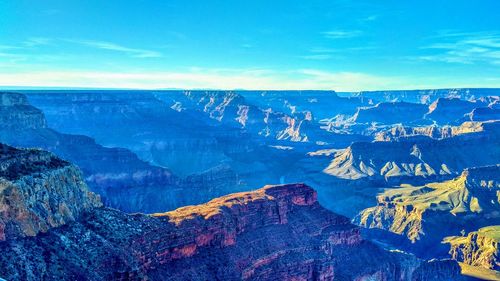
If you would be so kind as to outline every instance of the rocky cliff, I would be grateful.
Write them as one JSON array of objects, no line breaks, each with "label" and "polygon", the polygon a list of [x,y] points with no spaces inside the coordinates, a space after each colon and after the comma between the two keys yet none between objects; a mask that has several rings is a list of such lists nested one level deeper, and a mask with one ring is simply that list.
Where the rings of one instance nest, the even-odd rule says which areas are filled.
[{"label": "rocky cliff", "polygon": [[381,130],[374,134],[375,141],[393,141],[410,137],[419,136],[425,136],[436,139],[440,139],[452,137],[459,135],[471,133],[476,133],[480,132],[498,130],[496,127],[500,127],[500,121],[495,121],[500,118],[490,119],[484,121],[468,121],[464,122],[458,126],[451,126],[447,125],[443,126],[434,125],[426,126],[415,126],[415,127],[399,125],[392,126],[391,128]]},{"label": "rocky cliff", "polygon": [[[39,211],[30,219],[39,218],[37,222],[46,222],[50,225],[40,234],[33,232],[9,232],[0,244],[0,273],[8,280],[41,280],[45,279],[72,280],[311,280],[461,280],[456,264],[448,261],[423,262],[409,255],[386,251],[362,239],[358,228],[351,224],[347,218],[332,213],[318,205],[316,191],[302,184],[267,186],[257,191],[238,193],[215,199],[203,205],[185,207],[166,213],[128,215],[117,210],[102,208],[96,198],[86,190],[85,186],[70,164],[52,157],[49,161],[39,151],[19,150],[4,146],[3,155],[16,155],[22,164],[11,164],[10,158],[2,161],[1,181],[25,179],[27,194],[44,194],[49,206],[40,205],[26,197],[15,200],[0,200],[2,210],[11,210],[21,206],[34,204],[32,211]],[[9,225],[22,225],[22,229],[33,230],[24,226],[30,215],[8,215],[3,211],[2,218],[10,219]],[[49,183],[26,179],[34,177],[44,178],[57,170],[62,171]],[[53,216],[42,217],[49,209]],[[61,165],[72,169],[60,170]],[[49,223],[52,217],[58,224]]]},{"label": "rocky cliff", "polygon": [[500,210],[500,165],[466,169],[462,175],[452,180],[438,183],[433,183],[418,187],[406,186],[387,190],[378,196],[378,205],[364,210],[355,218],[354,222],[365,227],[386,230],[405,237],[415,245],[409,246],[416,252],[426,255],[442,255],[444,248],[440,241],[446,236],[457,235],[462,231],[471,231],[483,226],[500,223],[500,216],[498,210]]},{"label": "rocky cliff", "polygon": [[67,162],[62,160],[47,152],[36,150],[19,150],[0,143],[0,240],[29,236],[34,236],[41,232],[46,232],[52,228],[64,225],[77,219],[85,212],[101,205],[99,197],[88,191],[86,186],[80,177],[80,173],[76,167]]},{"label": "rocky cliff", "polygon": [[469,265],[482,267],[500,272],[500,225],[495,225],[481,228],[477,231],[470,232],[465,236],[454,236],[445,238],[445,242],[450,244],[450,254],[453,259]]},{"label": "rocky cliff", "polygon": [[422,136],[414,136],[406,138],[401,138],[388,142],[356,142],[344,150],[338,151],[329,165],[324,171],[328,174],[344,179],[359,179],[382,180],[391,183],[416,183],[445,178],[458,174],[465,168],[496,164],[500,158],[499,128],[496,122],[483,127],[475,133],[465,133],[452,137],[438,140]]},{"label": "rocky cliff", "polygon": [[27,100],[26,96],[17,93],[5,92],[0,92],[0,123],[2,127],[6,127],[8,129],[16,129],[20,128],[31,129],[46,128],[46,123],[42,111],[30,105]]}]

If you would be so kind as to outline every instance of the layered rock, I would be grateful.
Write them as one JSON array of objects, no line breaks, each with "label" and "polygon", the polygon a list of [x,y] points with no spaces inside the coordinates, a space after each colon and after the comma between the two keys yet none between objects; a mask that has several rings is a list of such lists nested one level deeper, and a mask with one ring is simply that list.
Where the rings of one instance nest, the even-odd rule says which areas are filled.
[{"label": "layered rock", "polygon": [[[384,251],[361,238],[358,228],[351,224],[347,218],[332,213],[318,205],[316,191],[302,184],[270,186],[251,192],[238,193],[215,199],[203,205],[184,207],[171,212],[148,215],[139,214],[128,215],[117,210],[102,208],[96,198],[86,190],[81,178],[70,169],[63,171],[50,183],[27,179],[37,177],[43,178],[55,170],[72,166],[61,160],[49,160],[39,151],[21,151],[5,146],[3,155],[10,155],[2,163],[1,180],[26,181],[25,192],[38,199],[37,194],[45,194],[45,201],[58,205],[45,208],[26,197],[15,200],[2,200],[2,210],[12,210],[24,205],[33,206],[34,216],[1,214],[11,220],[6,225],[18,225],[20,229],[30,231],[4,232],[8,234],[0,244],[0,271],[7,280],[38,280],[46,278],[63,280],[254,280],[434,280],[446,273],[446,278],[438,280],[461,280],[455,264],[446,261],[434,262],[439,266],[431,266],[408,255]],[[24,227],[29,218],[50,224],[43,235],[38,235],[29,227]],[[21,164],[13,164],[10,156],[22,159]],[[51,224],[52,219],[57,220],[58,224]],[[47,213],[55,216],[42,217]]]},{"label": "layered rock", "polygon": [[286,185],[282,186],[268,186],[256,191],[231,195],[211,201],[207,204],[182,208],[172,212],[151,215],[126,215],[115,210],[97,209],[87,215],[83,220],[52,231],[36,238],[14,240],[1,243],[0,268],[4,277],[10,280],[37,280],[44,276],[65,280],[81,279],[86,280],[210,280],[280,280],[287,279],[310,280],[461,280],[456,264],[445,261],[433,262],[439,266],[431,266],[426,262],[422,263],[409,255],[387,252],[362,239],[357,228],[350,224],[348,219],[325,210],[316,202],[316,193],[304,185]]},{"label": "layered rock", "polygon": [[421,187],[405,186],[388,190],[378,196],[378,205],[363,211],[353,220],[358,224],[368,228],[382,229],[405,237],[415,245],[409,246],[416,252],[425,255],[442,255],[444,248],[440,241],[446,236],[457,235],[463,230],[470,231],[483,226],[500,223],[500,165],[467,169],[458,178],[444,182],[428,184]]},{"label": "layered rock", "polygon": [[76,167],[67,162],[62,160],[47,152],[36,150],[19,150],[0,143],[0,240],[29,236],[34,236],[41,232],[46,232],[52,228],[64,225],[77,219],[85,212],[101,205],[99,197],[88,191],[87,187],[80,177],[80,173]]},{"label": "layered rock", "polygon": [[20,128],[31,129],[46,128],[46,123],[42,111],[30,105],[24,95],[16,93],[4,92],[0,92],[0,124],[7,129],[18,129]]},{"label": "layered rock", "polygon": [[487,130],[491,131],[499,129],[493,128],[500,126],[500,122],[493,119],[479,122],[475,121],[468,121],[464,122],[458,126],[451,126],[447,125],[443,126],[432,125],[428,126],[417,126],[415,127],[399,125],[392,126],[391,128],[379,131],[374,136],[375,141],[394,141],[403,138],[418,136],[425,136],[436,139],[440,139],[452,137],[463,134],[483,132]]},{"label": "layered rock", "polygon": [[400,138],[394,141],[386,142],[360,142],[354,143],[346,149],[336,153],[331,163],[323,172],[344,179],[358,179],[379,180],[391,183],[416,183],[445,178],[459,174],[464,168],[496,164],[500,158],[499,127],[497,123],[491,123],[478,129],[479,132],[460,134],[454,137],[437,140],[421,136],[416,136],[405,138]]},{"label": "layered rock", "polygon": [[477,231],[470,232],[465,236],[454,236],[445,238],[445,242],[450,244],[450,254],[453,259],[469,265],[482,267],[493,270],[500,271],[500,225],[495,225],[481,228]]}]

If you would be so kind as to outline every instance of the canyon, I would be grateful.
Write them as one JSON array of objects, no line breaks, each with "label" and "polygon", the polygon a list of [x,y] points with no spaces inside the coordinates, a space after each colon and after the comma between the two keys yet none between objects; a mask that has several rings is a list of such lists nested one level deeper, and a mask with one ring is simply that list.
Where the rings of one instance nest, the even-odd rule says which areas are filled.
[{"label": "canyon", "polygon": [[27,90],[15,92],[0,92],[0,139],[3,165],[0,212],[1,248],[5,256],[0,259],[0,277],[9,280],[40,280],[48,277],[72,280],[182,280],[280,280],[472,280],[497,278],[498,244],[491,234],[500,223],[498,190],[500,122],[498,89],[445,89],[435,90],[338,93],[332,91],[102,90]]},{"label": "canyon", "polygon": [[[448,260],[423,261],[406,254],[385,251],[362,238],[358,227],[351,224],[348,218],[333,213],[318,205],[316,191],[303,184],[268,186],[253,191],[231,194],[201,205],[184,207],[165,213],[127,215],[117,210],[102,207],[97,196],[89,192],[73,166],[49,153],[37,150],[20,150],[3,145],[2,150],[7,161],[2,159],[2,181],[7,180],[23,194],[45,194],[46,201],[57,203],[44,207],[57,211],[49,216],[41,216],[36,207],[18,210],[30,214],[22,217],[10,210],[34,201],[22,197],[17,200],[6,200],[5,191],[1,195],[3,208],[0,213],[3,223],[11,228],[17,225],[18,232],[8,231],[0,245],[0,273],[8,280],[40,280],[48,277],[60,280],[203,280],[212,279],[235,280],[277,280],[281,279],[336,280],[461,280],[458,263]],[[30,227],[33,219],[45,227],[37,231]],[[22,172],[12,167],[23,167]],[[377,260],[368,257],[375,254]],[[59,181],[54,179],[55,172]]]}]

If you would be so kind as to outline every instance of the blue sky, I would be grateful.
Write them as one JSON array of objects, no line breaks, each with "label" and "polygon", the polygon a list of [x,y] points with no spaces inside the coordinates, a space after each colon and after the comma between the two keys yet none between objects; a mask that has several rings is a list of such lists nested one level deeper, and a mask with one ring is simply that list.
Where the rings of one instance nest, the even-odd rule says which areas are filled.
[{"label": "blue sky", "polygon": [[31,86],[143,88],[301,89],[332,89],[342,91],[458,87],[500,87],[500,0],[403,1],[345,0],[314,1],[224,1],[94,0],[78,1],[0,0],[0,86]]}]

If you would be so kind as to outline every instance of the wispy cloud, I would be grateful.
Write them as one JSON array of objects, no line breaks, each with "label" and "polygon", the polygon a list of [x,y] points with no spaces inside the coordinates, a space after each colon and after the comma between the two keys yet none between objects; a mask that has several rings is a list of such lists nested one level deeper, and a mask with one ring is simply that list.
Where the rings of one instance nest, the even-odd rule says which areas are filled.
[{"label": "wispy cloud", "polygon": [[344,39],[356,37],[360,36],[362,33],[362,31],[358,30],[332,30],[323,32],[322,33],[325,38],[332,39]]},{"label": "wispy cloud", "polygon": [[434,61],[450,63],[470,64],[479,63],[485,63],[499,65],[500,63],[500,33],[494,32],[486,32],[468,33],[462,32],[440,31],[437,36],[431,37],[439,41],[420,48],[431,53],[417,57],[418,59],[428,61]]},{"label": "wispy cloud", "polygon": [[100,49],[118,52],[125,53],[133,57],[140,58],[155,58],[163,56],[160,52],[155,51],[128,47],[120,45],[115,43],[102,41],[82,40],[68,40],[68,41],[81,44],[87,46],[95,48]]},{"label": "wispy cloud", "polygon": [[312,54],[310,55],[301,56],[299,57],[305,59],[310,60],[328,60],[334,58],[334,56],[330,54]]},{"label": "wispy cloud", "polygon": [[24,41],[23,44],[24,46],[29,47],[33,47],[45,45],[50,45],[53,40],[49,38],[39,37],[31,37]]}]

